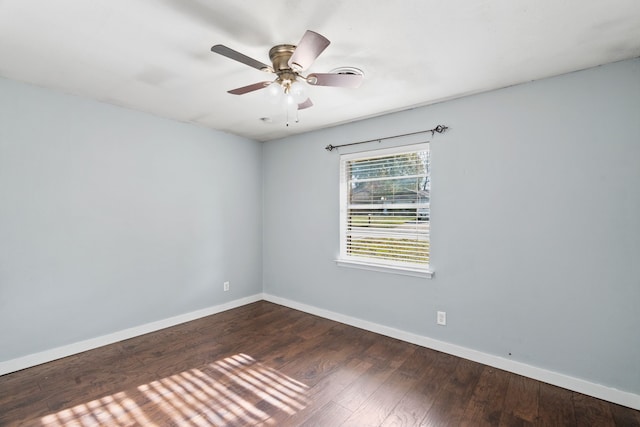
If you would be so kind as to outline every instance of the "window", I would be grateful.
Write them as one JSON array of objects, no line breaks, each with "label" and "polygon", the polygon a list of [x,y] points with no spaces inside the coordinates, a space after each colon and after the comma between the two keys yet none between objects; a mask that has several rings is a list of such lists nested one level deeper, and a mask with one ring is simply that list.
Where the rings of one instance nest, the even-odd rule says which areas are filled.
[{"label": "window", "polygon": [[340,201],[340,253],[339,264],[430,277],[429,261],[430,253],[430,153],[428,143],[416,145],[342,155],[341,160]]}]

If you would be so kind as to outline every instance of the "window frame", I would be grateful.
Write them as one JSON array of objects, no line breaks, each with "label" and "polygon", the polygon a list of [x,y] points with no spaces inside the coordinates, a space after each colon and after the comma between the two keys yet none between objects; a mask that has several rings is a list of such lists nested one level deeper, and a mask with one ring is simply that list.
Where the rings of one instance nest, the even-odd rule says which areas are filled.
[{"label": "window frame", "polygon": [[[390,260],[378,259],[371,257],[360,257],[349,255],[347,251],[347,241],[349,206],[349,186],[350,179],[346,174],[347,163],[359,160],[403,154],[414,153],[431,149],[428,141],[415,144],[398,146],[394,147],[354,152],[340,155],[340,175],[339,179],[340,185],[339,198],[340,213],[339,222],[340,231],[339,238],[339,255],[336,261],[339,266],[357,268],[375,271],[420,277],[431,278],[434,273],[430,264],[423,265],[413,264],[413,265],[398,263]],[[428,242],[432,241],[428,232]]]}]

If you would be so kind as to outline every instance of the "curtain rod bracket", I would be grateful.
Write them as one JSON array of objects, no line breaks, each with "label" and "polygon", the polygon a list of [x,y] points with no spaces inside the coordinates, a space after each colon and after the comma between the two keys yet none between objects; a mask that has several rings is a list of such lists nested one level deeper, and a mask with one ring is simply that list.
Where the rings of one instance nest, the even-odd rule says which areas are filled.
[{"label": "curtain rod bracket", "polygon": [[409,133],[398,135],[375,139],[350,143],[339,145],[335,145],[329,144],[324,148],[328,151],[332,151],[341,147],[349,146],[354,145],[372,142],[376,142],[381,143],[383,140],[396,138],[401,137],[431,132],[432,137],[437,133],[441,134],[450,128],[443,125],[438,125],[432,129],[425,130]]}]

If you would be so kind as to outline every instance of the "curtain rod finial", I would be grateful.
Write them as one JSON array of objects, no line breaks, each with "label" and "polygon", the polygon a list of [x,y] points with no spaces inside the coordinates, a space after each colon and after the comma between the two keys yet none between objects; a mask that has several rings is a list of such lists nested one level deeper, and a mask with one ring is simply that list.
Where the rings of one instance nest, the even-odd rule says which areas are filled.
[{"label": "curtain rod finial", "polygon": [[338,148],[330,144],[328,145],[324,148],[328,151],[332,151],[334,148]]},{"label": "curtain rod finial", "polygon": [[432,133],[432,137],[434,136],[436,132],[441,134],[442,133],[448,129],[448,127],[443,125],[437,125],[437,126],[429,131]]}]

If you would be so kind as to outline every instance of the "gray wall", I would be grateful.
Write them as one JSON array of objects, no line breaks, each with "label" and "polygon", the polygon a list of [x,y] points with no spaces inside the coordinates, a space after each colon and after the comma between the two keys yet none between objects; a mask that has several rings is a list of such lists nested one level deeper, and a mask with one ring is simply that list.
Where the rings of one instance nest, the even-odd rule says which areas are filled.
[{"label": "gray wall", "polygon": [[[640,60],[632,60],[302,135],[264,144],[264,290],[269,294],[507,358],[637,394],[640,390],[640,175]],[[450,132],[432,139],[432,263],[436,276],[431,280],[339,267],[334,262],[338,252],[338,153],[324,151],[326,144],[340,144],[431,128],[438,124],[450,125]],[[447,327],[435,325],[436,310],[447,311]],[[389,146],[389,142],[369,144],[368,149]]]},{"label": "gray wall", "polygon": [[[230,301],[262,292],[262,145],[257,142],[100,103],[0,79],[0,362]],[[231,281],[231,290],[223,293],[222,286],[224,280]]]}]

